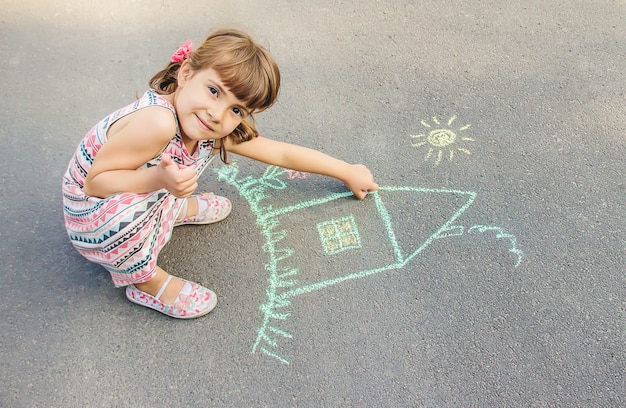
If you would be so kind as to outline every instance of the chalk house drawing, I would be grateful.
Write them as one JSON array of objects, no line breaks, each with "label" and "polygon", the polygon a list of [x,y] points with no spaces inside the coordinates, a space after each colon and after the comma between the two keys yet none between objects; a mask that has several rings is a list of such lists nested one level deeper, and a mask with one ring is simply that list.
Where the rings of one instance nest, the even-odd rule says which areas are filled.
[{"label": "chalk house drawing", "polygon": [[452,115],[444,125],[437,117],[432,117],[432,124],[424,120],[420,122],[427,131],[424,133],[409,135],[417,141],[411,145],[414,147],[424,147],[427,149],[424,157],[424,161],[428,161],[432,158],[437,166],[445,158],[452,161],[457,151],[466,155],[472,154],[468,149],[460,145],[460,142],[475,142],[473,138],[460,135],[470,127],[469,123],[457,129],[452,129],[453,123],[456,119],[456,115]]},{"label": "chalk house drawing", "polygon": [[[480,225],[465,226],[457,224],[457,220],[472,204],[476,198],[476,193],[468,191],[401,186],[381,186],[379,191],[370,193],[367,200],[339,200],[351,196],[351,192],[334,193],[323,197],[277,207],[269,203],[272,192],[286,189],[290,171],[274,166],[267,167],[263,175],[257,178],[250,176],[239,178],[237,163],[214,169],[219,179],[235,187],[247,201],[265,240],[263,250],[270,256],[265,268],[268,274],[267,301],[260,305],[262,320],[251,353],[262,353],[286,364],[290,363],[281,350],[281,344],[295,336],[283,327],[290,315],[288,308],[295,297],[351,280],[359,279],[385,271],[402,268],[436,240],[477,233],[486,234],[505,243],[517,268],[524,254],[517,247],[516,238],[498,226]],[[393,229],[403,220],[390,213],[383,198],[391,195],[406,195],[412,206],[420,205],[433,211],[427,200],[434,199],[450,203],[440,219],[410,239],[404,236],[406,228]],[[302,231],[313,231],[307,242],[290,242],[289,224]],[[321,266],[316,266],[319,259],[332,257],[332,268],[320,261]],[[306,270],[300,271],[298,265],[306,265]],[[375,260],[364,255],[376,254]],[[314,274],[308,270],[318,267]],[[298,254],[292,247],[299,246]]]}]

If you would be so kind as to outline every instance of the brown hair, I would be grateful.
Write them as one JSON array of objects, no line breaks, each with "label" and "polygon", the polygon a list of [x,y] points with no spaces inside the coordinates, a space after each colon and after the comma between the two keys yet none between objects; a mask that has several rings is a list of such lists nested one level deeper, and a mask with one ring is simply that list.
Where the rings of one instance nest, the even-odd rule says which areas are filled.
[{"label": "brown hair", "polygon": [[[280,86],[280,74],[277,64],[266,49],[254,42],[250,36],[242,31],[231,29],[224,29],[213,32],[197,49],[190,53],[187,59],[189,65],[193,72],[210,68],[214,69],[218,74],[226,87],[240,100],[245,104],[250,114],[229,136],[236,143],[241,143],[258,136],[258,132],[254,124],[252,114],[267,110],[276,100]],[[173,93],[177,87],[177,74],[182,62],[170,62],[167,66],[152,77],[148,85],[158,93],[163,95]],[[226,152],[223,143],[219,143],[221,160],[226,163]]]}]

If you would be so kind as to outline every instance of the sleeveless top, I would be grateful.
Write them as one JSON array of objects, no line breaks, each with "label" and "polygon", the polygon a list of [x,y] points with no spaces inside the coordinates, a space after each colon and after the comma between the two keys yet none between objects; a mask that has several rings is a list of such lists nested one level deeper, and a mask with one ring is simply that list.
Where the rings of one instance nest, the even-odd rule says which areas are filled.
[{"label": "sleeveless top", "polygon": [[110,114],[95,125],[83,138],[70,161],[64,176],[62,186],[65,225],[72,245],[87,259],[101,265],[110,272],[114,285],[120,286],[147,281],[156,273],[156,260],[160,251],[170,239],[175,219],[184,199],[178,199],[166,189],[141,194],[131,193],[121,193],[103,199],[86,195],[83,190],[85,179],[98,152],[107,140],[107,131],[117,120],[145,107],[160,106],[171,111],[177,121],[177,132],[160,154],[139,168],[145,168],[158,165],[163,153],[169,154],[176,163],[194,167],[199,176],[214,157],[214,140],[200,141],[193,154],[189,154],[182,140],[174,107],[162,96],[149,89],[139,100]]}]

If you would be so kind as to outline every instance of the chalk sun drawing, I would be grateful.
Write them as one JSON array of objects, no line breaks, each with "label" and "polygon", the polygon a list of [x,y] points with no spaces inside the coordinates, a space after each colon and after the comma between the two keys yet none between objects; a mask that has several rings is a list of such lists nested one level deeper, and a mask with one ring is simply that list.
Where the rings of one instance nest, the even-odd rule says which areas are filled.
[{"label": "chalk sun drawing", "polygon": [[[487,236],[491,232],[495,238],[508,242],[508,250],[514,257],[516,268],[524,255],[517,245],[515,237],[498,226],[478,225],[466,226],[457,224],[457,220],[475,201],[477,193],[468,191],[401,186],[382,186],[365,200],[341,200],[353,196],[351,192],[336,193],[287,205],[279,198],[271,204],[272,193],[286,188],[290,171],[270,165],[260,177],[247,176],[240,179],[237,164],[214,169],[219,179],[236,188],[242,197],[246,199],[265,240],[263,250],[268,254],[269,262],[264,266],[268,274],[267,299],[259,308],[262,314],[262,320],[252,347],[251,353],[262,353],[286,364],[291,363],[281,350],[282,342],[292,339],[294,335],[284,328],[291,314],[288,308],[296,297],[336,285],[346,281],[359,279],[386,271],[403,268],[436,240],[478,233]],[[442,214],[429,224],[424,220],[417,229],[393,228],[404,224],[404,214],[394,214],[392,203],[383,199],[393,195],[412,204],[400,207],[413,212],[418,208],[429,208],[430,220],[433,206]],[[289,224],[301,231],[317,231],[310,235],[293,240],[288,231]],[[297,265],[307,265],[302,274]]]},{"label": "chalk sun drawing", "polygon": [[459,135],[471,127],[469,124],[465,125],[455,130],[451,128],[457,117],[454,115],[448,119],[444,126],[437,117],[432,117],[432,124],[423,120],[420,123],[426,128],[427,132],[425,133],[410,135],[411,137],[418,140],[411,146],[418,147],[425,147],[428,149],[424,157],[424,161],[428,161],[432,158],[435,162],[435,165],[439,165],[445,157],[452,162],[456,151],[468,155],[472,154],[467,148],[454,146],[459,142],[475,142],[473,138]]}]

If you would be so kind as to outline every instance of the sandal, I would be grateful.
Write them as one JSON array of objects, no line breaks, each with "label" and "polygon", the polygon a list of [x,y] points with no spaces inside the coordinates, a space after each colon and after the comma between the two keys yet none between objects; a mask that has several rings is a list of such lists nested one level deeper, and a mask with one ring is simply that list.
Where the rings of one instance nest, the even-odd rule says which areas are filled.
[{"label": "sandal", "polygon": [[166,304],[158,300],[172,279],[172,274],[165,281],[157,294],[153,296],[136,288],[134,285],[128,285],[126,289],[126,296],[128,300],[136,304],[150,308],[158,311],[173,318],[186,319],[194,318],[202,316],[208,313],[216,306],[217,300],[215,293],[208,289],[197,284],[183,279],[184,283],[183,287],[176,298],[173,304]]},{"label": "sandal", "polygon": [[[193,224],[197,225],[202,224],[209,224],[218,222],[224,219],[230,214],[232,207],[231,202],[227,198],[210,193],[201,193],[201,194],[191,196],[198,201],[198,212],[195,216],[188,217],[175,221],[174,226]],[[188,207],[188,199],[185,199],[179,213],[180,214],[186,215]]]}]

